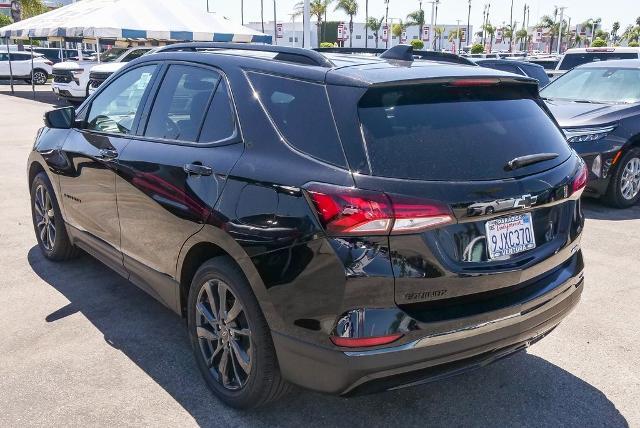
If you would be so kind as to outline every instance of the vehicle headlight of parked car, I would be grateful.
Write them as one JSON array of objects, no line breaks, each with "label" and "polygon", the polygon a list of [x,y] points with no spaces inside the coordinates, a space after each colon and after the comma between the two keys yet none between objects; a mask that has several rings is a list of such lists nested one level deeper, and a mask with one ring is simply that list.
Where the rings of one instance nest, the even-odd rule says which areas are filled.
[{"label": "vehicle headlight of parked car", "polygon": [[576,143],[600,140],[604,138],[612,132],[618,125],[612,125],[610,126],[604,126],[584,128],[567,128],[563,129],[568,142],[572,143]]}]

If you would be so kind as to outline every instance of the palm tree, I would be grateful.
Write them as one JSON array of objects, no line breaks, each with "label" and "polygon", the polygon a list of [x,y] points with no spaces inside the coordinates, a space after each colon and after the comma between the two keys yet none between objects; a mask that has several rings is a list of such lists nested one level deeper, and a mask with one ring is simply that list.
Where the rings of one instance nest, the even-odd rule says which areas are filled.
[{"label": "palm tree", "polygon": [[526,42],[528,37],[528,33],[527,29],[523,28],[516,32],[516,44],[519,40],[520,42],[520,50],[527,50],[526,46],[525,45]]},{"label": "palm tree", "polygon": [[420,9],[415,11],[408,14],[406,18],[407,18],[406,27],[419,26],[419,35],[421,41],[423,38],[423,30],[425,23],[425,17],[424,10]]},{"label": "palm tree", "polygon": [[611,33],[611,37],[614,44],[616,43],[618,38],[617,33],[619,31],[620,27],[620,23],[617,21],[615,21],[612,25]]},{"label": "palm tree", "polygon": [[592,43],[595,37],[595,30],[597,27],[601,22],[601,18],[596,19],[591,18],[581,24],[591,29],[591,41]]},{"label": "palm tree", "polygon": [[544,29],[548,30],[550,36],[549,53],[551,53],[553,48],[553,44],[556,36],[558,33],[559,26],[552,17],[548,15],[544,15],[541,19],[537,26]]},{"label": "palm tree", "polygon": [[[321,41],[324,41],[324,34],[322,25],[323,19],[327,11],[328,6],[332,3],[333,0],[311,0],[310,5],[310,14],[312,17],[316,17],[317,21],[318,33],[318,45],[320,45]],[[299,16],[303,15],[304,11],[304,3],[305,2],[301,1],[294,6],[294,16]]]},{"label": "palm tree", "polygon": [[350,37],[350,47],[352,47],[353,41],[353,18],[358,12],[358,5],[357,0],[338,0],[337,4],[334,10],[336,11],[341,10],[350,17],[349,27]]},{"label": "palm tree", "polygon": [[380,18],[380,20],[377,19],[373,17],[371,17],[367,20],[366,25],[366,27],[370,29],[375,37],[375,41],[376,49],[378,48],[379,40],[379,33],[384,21],[384,17]]},{"label": "palm tree", "polygon": [[485,30],[486,34],[490,36],[490,42],[489,53],[492,51],[493,43],[496,30],[496,27],[492,26],[489,22],[482,28]]},{"label": "palm tree", "polygon": [[435,37],[434,44],[436,39],[438,42],[438,50],[442,50],[441,49],[442,36],[445,30],[445,27],[435,27],[434,29]]}]

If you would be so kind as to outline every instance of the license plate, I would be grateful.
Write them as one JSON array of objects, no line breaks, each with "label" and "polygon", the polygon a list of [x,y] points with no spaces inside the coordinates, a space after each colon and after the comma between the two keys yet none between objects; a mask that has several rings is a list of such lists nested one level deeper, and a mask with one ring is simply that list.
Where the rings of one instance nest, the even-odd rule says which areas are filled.
[{"label": "license plate", "polygon": [[532,218],[530,213],[502,217],[489,221],[485,224],[489,259],[501,258],[516,254],[533,249],[536,247]]}]

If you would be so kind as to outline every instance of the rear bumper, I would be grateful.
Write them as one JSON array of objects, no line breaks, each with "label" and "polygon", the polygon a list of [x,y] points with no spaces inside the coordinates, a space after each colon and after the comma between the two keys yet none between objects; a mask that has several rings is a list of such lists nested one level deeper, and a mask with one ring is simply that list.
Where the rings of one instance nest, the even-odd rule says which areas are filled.
[{"label": "rear bumper", "polygon": [[583,271],[548,292],[516,308],[508,316],[502,312],[490,321],[468,325],[452,331],[424,336],[402,345],[363,351],[343,351],[320,347],[274,332],[273,337],[283,376],[291,382],[310,389],[333,394],[348,395],[392,389],[424,383],[436,380],[487,364],[526,348],[552,330],[577,304],[583,289]]}]

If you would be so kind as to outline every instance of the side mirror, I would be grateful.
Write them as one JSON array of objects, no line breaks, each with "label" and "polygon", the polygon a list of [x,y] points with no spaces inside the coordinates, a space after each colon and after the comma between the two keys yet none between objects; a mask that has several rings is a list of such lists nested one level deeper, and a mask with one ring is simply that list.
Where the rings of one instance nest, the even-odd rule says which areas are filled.
[{"label": "side mirror", "polygon": [[65,107],[50,111],[45,113],[44,120],[45,124],[48,128],[61,129],[70,129],[74,126],[75,122],[76,115],[74,107]]}]

